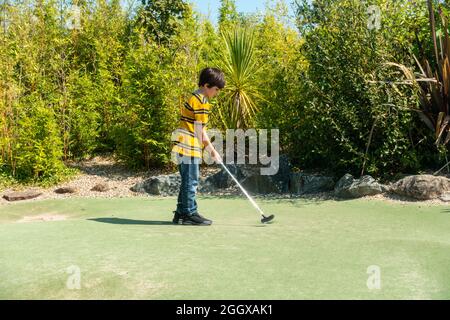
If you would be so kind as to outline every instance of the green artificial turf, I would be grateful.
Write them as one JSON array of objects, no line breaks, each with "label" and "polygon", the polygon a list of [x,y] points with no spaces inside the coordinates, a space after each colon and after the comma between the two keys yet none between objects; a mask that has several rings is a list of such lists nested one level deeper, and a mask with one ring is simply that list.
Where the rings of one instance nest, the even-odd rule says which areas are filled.
[{"label": "green artificial turf", "polygon": [[[302,299],[450,299],[450,208],[446,206],[424,206],[417,203],[399,204],[374,200],[324,201],[279,199],[257,200],[267,214],[275,214],[274,224],[260,225],[258,214],[245,198],[227,198],[201,197],[198,201],[201,213],[215,222],[211,227],[175,226],[170,223],[176,202],[175,198],[137,198],[48,200],[9,204],[0,206],[0,299]],[[368,289],[369,265],[380,269],[381,288]],[[72,266],[80,270],[80,289],[69,289],[67,282],[74,277]],[[66,220],[18,222],[42,214],[58,216]]]}]

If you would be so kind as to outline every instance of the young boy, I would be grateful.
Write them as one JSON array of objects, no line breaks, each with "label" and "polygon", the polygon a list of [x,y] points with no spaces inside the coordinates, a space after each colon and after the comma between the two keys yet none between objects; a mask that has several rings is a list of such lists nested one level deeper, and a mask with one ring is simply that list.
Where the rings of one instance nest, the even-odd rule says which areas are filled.
[{"label": "young boy", "polygon": [[206,127],[208,123],[208,117],[211,107],[207,101],[217,95],[220,89],[224,88],[225,84],[224,75],[222,71],[216,68],[206,68],[201,71],[198,84],[199,89],[193,92],[188,100],[182,108],[179,128],[177,129],[172,152],[172,159],[176,160],[181,177],[181,184],[178,196],[177,208],[174,212],[173,223],[177,225],[180,221],[185,225],[195,225],[204,226],[211,225],[212,221],[199,214],[197,210],[196,193],[199,177],[199,164],[202,158],[202,146],[210,153],[213,160],[217,162],[222,160],[219,154],[214,148],[206,132]]}]

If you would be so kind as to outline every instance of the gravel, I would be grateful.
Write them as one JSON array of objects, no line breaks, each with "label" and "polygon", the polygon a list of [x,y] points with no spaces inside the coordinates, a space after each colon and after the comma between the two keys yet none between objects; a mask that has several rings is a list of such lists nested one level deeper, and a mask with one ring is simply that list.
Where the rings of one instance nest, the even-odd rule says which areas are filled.
[{"label": "gravel", "polygon": [[[25,187],[9,188],[1,190],[0,197],[0,205],[12,203],[3,198],[3,195],[14,191],[33,190],[43,192],[38,198],[23,200],[19,202],[37,201],[47,199],[88,198],[99,198],[156,197],[145,193],[136,193],[129,189],[137,183],[148,179],[153,176],[174,173],[166,170],[157,169],[153,169],[146,171],[132,171],[125,166],[118,163],[110,156],[98,156],[91,159],[78,162],[67,162],[66,165],[80,170],[80,174],[74,177],[71,181],[52,186],[48,188],[38,187]],[[211,166],[209,167],[201,167],[200,173],[201,177],[206,177],[219,171],[218,167]],[[103,183],[107,184],[110,190],[102,192],[90,190],[95,186]],[[73,188],[77,191],[73,193],[57,193],[54,191],[60,188]],[[239,190],[233,190],[236,188],[230,188],[230,190],[223,190],[223,195],[232,194],[237,194]]]},{"label": "gravel", "polygon": [[[119,164],[111,156],[98,156],[91,159],[78,162],[68,162],[67,165],[79,169],[81,173],[70,181],[53,186],[49,188],[35,187],[18,188],[14,189],[10,188],[2,190],[0,196],[0,205],[12,203],[3,198],[3,195],[15,191],[26,189],[36,190],[43,193],[38,197],[33,199],[19,201],[21,202],[36,201],[47,199],[88,198],[115,198],[138,197],[156,197],[145,193],[136,193],[129,189],[137,183],[141,182],[153,176],[172,173],[172,172],[156,169],[145,171],[131,171],[123,165]],[[418,203],[429,206],[432,205],[449,205],[450,202],[445,202],[439,199],[421,201],[408,198],[393,194],[377,194],[379,195],[369,196],[359,198],[367,201],[374,200],[381,200],[390,202],[403,204],[410,203]],[[331,200],[338,201],[343,201],[334,196],[333,192],[324,192],[320,193],[303,195],[285,194],[254,195],[254,199],[305,199],[315,201]],[[245,198],[241,191],[237,185],[233,185],[232,187],[212,193],[202,193],[203,195],[226,196],[237,196]],[[206,177],[219,171],[221,167],[215,166],[209,166],[207,167],[201,167],[200,176]],[[110,189],[104,192],[94,191],[90,190],[99,183],[106,183]],[[55,192],[58,188],[69,187],[76,189],[76,193],[67,193],[59,194]]]}]

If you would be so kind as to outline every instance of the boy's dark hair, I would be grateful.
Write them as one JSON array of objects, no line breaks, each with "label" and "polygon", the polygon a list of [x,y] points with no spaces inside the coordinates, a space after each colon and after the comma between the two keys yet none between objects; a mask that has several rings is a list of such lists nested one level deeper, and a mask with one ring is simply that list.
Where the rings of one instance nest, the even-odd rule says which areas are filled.
[{"label": "boy's dark hair", "polygon": [[220,69],[216,68],[204,68],[201,72],[200,74],[198,86],[204,86],[205,84],[209,84],[209,88],[216,86],[220,89],[223,89],[225,86],[225,78],[224,74]]}]

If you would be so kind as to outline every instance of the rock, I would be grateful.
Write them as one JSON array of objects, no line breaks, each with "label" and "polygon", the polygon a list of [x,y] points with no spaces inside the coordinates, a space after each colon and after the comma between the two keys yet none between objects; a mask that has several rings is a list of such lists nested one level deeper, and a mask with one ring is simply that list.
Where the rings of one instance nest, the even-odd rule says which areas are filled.
[{"label": "rock", "polygon": [[407,196],[417,199],[422,200],[435,199],[445,194],[450,191],[450,179],[442,176],[424,175],[414,175],[403,178],[392,185],[392,191],[400,195]]},{"label": "rock", "polygon": [[209,176],[208,178],[203,178],[201,177],[199,181],[198,192],[201,193],[211,193],[216,192],[218,188],[213,185],[211,181],[208,180]]},{"label": "rock", "polygon": [[59,188],[55,190],[53,191],[58,194],[75,193],[77,191],[76,188],[72,187],[63,187]]},{"label": "rock", "polygon": [[282,176],[276,175],[263,175],[256,173],[247,176],[241,183],[245,190],[251,193],[261,194],[278,193],[282,193],[287,192],[288,188],[288,178]]},{"label": "rock", "polygon": [[291,173],[289,179],[289,191],[294,194],[302,194],[315,193],[329,191],[333,190],[335,185],[333,177],[322,176],[315,174],[309,174],[298,172],[300,173]]},{"label": "rock", "polygon": [[[173,174],[169,175],[163,175],[152,177],[142,182],[136,184],[129,189],[134,192],[143,193],[147,193],[152,195],[171,196],[177,196],[179,192],[181,184],[181,176],[178,174]],[[197,191],[200,193],[209,193],[213,192],[218,189],[213,185],[211,180],[207,178],[200,177],[198,186]]]},{"label": "rock", "polygon": [[[205,184],[213,188],[220,189],[228,188],[235,183],[228,173],[223,168],[220,171],[210,176],[205,179]],[[227,169],[236,177],[238,181],[241,181],[244,177],[238,165],[232,164],[226,164]]]},{"label": "rock", "polygon": [[[286,155],[281,155],[279,158],[279,165],[278,172],[273,175],[262,175],[260,169],[264,167],[260,165],[242,164],[225,164],[228,169],[248,192],[258,194],[281,193],[285,193],[289,191],[289,177],[291,170],[291,165]],[[222,167],[222,170],[206,179],[204,188],[211,190],[228,188],[235,185],[234,181]]]},{"label": "rock", "polygon": [[450,202],[450,193],[446,193],[442,195],[438,198],[441,200],[446,202]]},{"label": "rock", "polygon": [[382,185],[375,181],[375,179],[368,175],[364,176],[359,179],[355,179],[351,174],[345,174],[336,184],[334,191],[335,195],[339,197],[346,198],[357,198],[365,196],[379,194],[383,192],[383,188]]},{"label": "rock", "polygon": [[388,193],[392,191],[392,185],[388,185],[380,184],[381,188],[383,193]]},{"label": "rock", "polygon": [[146,192],[144,187],[144,183],[146,182],[138,182],[140,183],[136,183],[134,186],[130,187],[130,190],[137,193],[144,193]]},{"label": "rock", "polygon": [[334,190],[335,195],[339,197],[344,197],[344,198],[348,197],[352,197],[352,196],[348,191],[354,181],[353,175],[349,174],[345,174],[336,184]]},{"label": "rock", "polygon": [[109,189],[110,191],[110,188],[108,184],[106,183],[97,183],[92,189],[91,187],[91,191],[104,192],[108,191]]},{"label": "rock", "polygon": [[13,193],[6,194],[2,197],[8,201],[12,201],[25,200],[35,198],[42,194],[41,192],[30,190],[26,190],[28,191],[11,192]]},{"label": "rock", "polygon": [[289,192],[289,183],[292,167],[287,156],[285,155],[280,155],[279,160],[279,167],[277,173],[272,175],[265,175],[261,174],[261,170],[262,166],[254,165],[240,165],[239,167],[241,176],[241,180],[239,180],[244,188],[251,193],[260,194],[267,194],[276,193],[280,194]]},{"label": "rock", "polygon": [[[290,165],[286,156],[280,156],[279,163],[279,169],[276,175],[261,175],[261,166],[255,165],[225,164],[229,170],[244,187],[249,193],[261,193],[259,194],[288,192],[288,186],[290,170]],[[166,175],[156,176],[137,184],[130,188],[134,192],[148,193],[154,195],[178,195],[181,183],[181,178],[179,174]],[[235,182],[223,168],[220,171],[206,178],[199,178],[198,193],[205,193],[220,192],[220,189],[226,189],[231,187],[235,187]]]},{"label": "rock", "polygon": [[131,187],[131,190],[135,192],[148,193],[154,195],[178,195],[179,190],[181,183],[181,176],[178,174],[173,174],[169,175],[163,175],[152,177],[142,182],[136,184],[135,186]]}]

